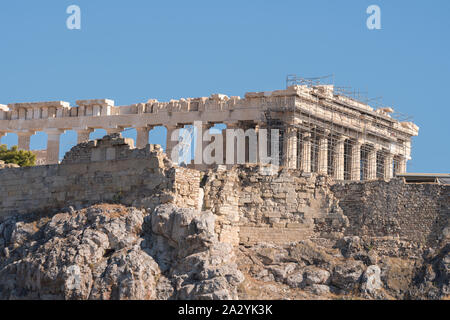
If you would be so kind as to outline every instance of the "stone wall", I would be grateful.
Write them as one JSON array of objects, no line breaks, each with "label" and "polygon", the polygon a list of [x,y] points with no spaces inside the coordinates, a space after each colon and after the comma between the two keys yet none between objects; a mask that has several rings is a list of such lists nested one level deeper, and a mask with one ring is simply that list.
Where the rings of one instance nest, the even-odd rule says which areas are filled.
[{"label": "stone wall", "polygon": [[345,235],[398,238],[423,243],[435,243],[450,233],[448,218],[450,214],[450,187],[430,184],[405,184],[402,180],[342,183],[335,184],[331,178],[324,175],[306,174],[294,169],[280,169],[269,166],[248,165],[236,166],[229,171],[224,165],[204,172],[173,165],[159,146],[149,145],[141,149],[135,149],[130,141],[118,135],[112,135],[99,140],[79,144],[67,153],[61,164],[23,168],[5,168],[0,171],[0,217],[18,213],[59,210],[68,206],[83,207],[98,203],[118,203],[151,209],[162,203],[173,203],[183,208],[190,207],[213,211],[216,217],[216,232],[221,242],[249,245],[259,242],[266,242],[279,244],[313,238],[339,239]]},{"label": "stone wall", "polygon": [[204,193],[203,206],[203,210],[211,210],[216,216],[216,232],[221,242],[226,242],[235,245],[239,245],[239,223],[240,219],[239,208],[240,187],[237,170],[226,170],[225,166],[221,165],[215,170],[209,170],[202,179],[202,189]]},{"label": "stone wall", "polygon": [[337,184],[327,176],[304,174],[300,171],[286,169],[273,171],[268,167],[247,165],[236,167],[232,171],[212,170],[205,174],[202,185],[204,192],[204,209],[212,210],[217,216],[217,233],[222,235],[224,241],[245,244],[264,242],[280,244],[312,238],[325,238],[338,239],[344,236],[366,236],[379,238],[398,239],[423,243],[433,244],[450,234],[449,218],[450,214],[450,186],[430,184],[406,184],[400,179],[395,179],[390,182],[380,181]]},{"label": "stone wall", "polygon": [[224,239],[230,239],[234,235],[239,234],[239,242],[246,244],[261,242],[283,243],[297,241],[315,236],[327,237],[341,235],[348,221],[341,211],[328,187],[330,181],[326,176],[304,175],[298,170],[281,170],[253,165],[236,167],[231,171],[211,170],[206,174],[204,188],[205,195],[204,208],[212,210],[218,217],[218,233],[225,233]]},{"label": "stone wall", "polygon": [[445,233],[449,233],[450,199],[450,186],[431,184],[407,184],[401,179],[394,179],[389,182],[381,181],[358,183],[335,184],[330,188],[339,200],[339,204],[350,223],[345,232],[348,235],[369,236],[374,237],[393,236],[422,243],[433,244],[440,240]]},{"label": "stone wall", "polygon": [[0,170],[0,216],[49,210],[58,210],[69,206],[80,207],[105,202],[114,202],[129,205],[152,207],[162,202],[172,202],[181,207],[198,207],[198,191],[200,173],[190,169],[174,167],[162,151],[159,146],[148,145],[143,149],[134,149],[119,135],[105,137],[104,139],[81,144],[75,147],[67,154],[61,165],[53,165],[22,168],[12,168]]}]

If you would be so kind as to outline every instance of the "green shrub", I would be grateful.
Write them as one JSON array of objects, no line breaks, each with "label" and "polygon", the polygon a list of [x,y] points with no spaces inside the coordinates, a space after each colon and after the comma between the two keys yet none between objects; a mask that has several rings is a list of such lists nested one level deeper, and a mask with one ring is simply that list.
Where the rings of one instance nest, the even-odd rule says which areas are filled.
[{"label": "green shrub", "polygon": [[0,160],[1,160],[8,164],[12,164],[11,163],[19,165],[21,167],[34,166],[36,161],[36,155],[30,151],[22,150],[18,150],[18,146],[14,146],[9,150],[6,145],[0,145]]}]

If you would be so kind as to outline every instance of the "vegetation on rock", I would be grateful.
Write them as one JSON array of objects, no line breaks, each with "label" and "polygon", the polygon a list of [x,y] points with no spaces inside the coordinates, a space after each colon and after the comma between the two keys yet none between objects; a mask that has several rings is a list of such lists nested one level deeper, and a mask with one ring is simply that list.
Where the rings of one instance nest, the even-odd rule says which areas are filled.
[{"label": "vegetation on rock", "polygon": [[4,161],[7,164],[16,164],[22,167],[34,166],[36,161],[36,156],[33,152],[24,150],[19,150],[17,146],[13,146],[10,150],[6,145],[0,145],[0,160]]}]

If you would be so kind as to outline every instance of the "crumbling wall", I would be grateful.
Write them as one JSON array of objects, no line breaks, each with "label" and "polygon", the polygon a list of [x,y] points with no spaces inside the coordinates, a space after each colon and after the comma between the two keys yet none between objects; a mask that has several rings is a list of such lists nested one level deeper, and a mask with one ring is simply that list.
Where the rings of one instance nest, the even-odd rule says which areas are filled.
[{"label": "crumbling wall", "polygon": [[234,245],[239,245],[239,224],[240,218],[239,205],[240,189],[237,170],[226,170],[226,166],[218,166],[217,170],[209,170],[203,178],[201,186],[204,193],[203,206],[203,210],[209,210],[216,215],[216,224],[215,231],[218,235],[220,242],[225,242]]},{"label": "crumbling wall", "polygon": [[248,245],[263,242],[280,244],[314,238],[325,238],[338,239],[344,236],[364,236],[388,239],[400,239],[425,244],[432,244],[450,236],[450,186],[427,184],[405,184],[402,180],[342,183],[336,184],[330,177],[312,174],[305,174],[298,170],[278,169],[274,170],[254,165],[242,165],[227,171],[223,168],[208,171],[205,175],[202,185],[204,192],[204,209],[210,210],[218,216],[216,228],[223,241]]},{"label": "crumbling wall", "polygon": [[173,165],[158,146],[148,145],[142,149],[134,149],[131,142],[118,135],[112,135],[100,140],[79,144],[67,153],[61,165],[55,165],[21,168],[5,168],[0,171],[0,216],[49,210],[58,210],[69,206],[82,207],[103,202],[116,203],[151,209],[162,203],[173,203],[182,208],[189,207],[212,211],[216,216],[216,231],[219,241],[235,245],[242,244],[249,245],[260,242],[276,243],[280,244],[314,238],[325,238],[338,239],[346,235],[399,238],[420,243],[435,243],[445,237],[450,237],[449,217],[450,213],[450,187],[430,184],[405,184],[402,180],[341,183],[336,184],[329,176],[303,173],[299,170],[274,168],[270,166],[246,165],[236,166],[229,171],[223,166],[204,172]]},{"label": "crumbling wall", "polygon": [[[138,149],[134,149],[134,140],[129,138],[122,138],[120,133],[110,135],[98,140],[91,140],[87,142],[81,143],[73,147],[70,151],[65,154],[62,164],[86,163],[115,160],[127,160],[133,158],[147,158],[149,149],[148,148]],[[149,145],[150,150],[157,150],[162,151],[158,147]]]},{"label": "crumbling wall", "polygon": [[230,171],[210,170],[206,175],[204,185],[204,207],[219,216],[217,228],[222,229],[216,233],[225,232],[224,239],[229,239],[239,233],[239,243],[250,244],[261,242],[284,243],[297,241],[315,236],[331,237],[340,236],[348,221],[340,210],[336,200],[328,188],[329,181],[326,176],[304,175],[298,170],[281,170],[253,165],[236,166]]},{"label": "crumbling wall", "polygon": [[126,140],[118,136],[108,136],[103,139],[77,145],[66,156],[61,165],[53,165],[23,168],[13,168],[0,170],[0,217],[17,213],[22,214],[47,210],[56,210],[71,206],[82,207],[103,202],[112,203],[119,203],[141,207],[151,207],[163,203],[171,202],[181,207],[198,207],[198,193],[200,173],[190,169],[174,167],[164,154],[159,146],[148,145],[142,149],[133,149]]},{"label": "crumbling wall", "polygon": [[370,236],[374,237],[393,236],[431,245],[442,239],[449,232],[450,200],[450,186],[431,184],[405,184],[402,179],[394,179],[389,182],[384,181],[341,183],[333,185],[331,189],[339,201],[340,206],[350,222],[349,226],[345,231],[346,235]]}]

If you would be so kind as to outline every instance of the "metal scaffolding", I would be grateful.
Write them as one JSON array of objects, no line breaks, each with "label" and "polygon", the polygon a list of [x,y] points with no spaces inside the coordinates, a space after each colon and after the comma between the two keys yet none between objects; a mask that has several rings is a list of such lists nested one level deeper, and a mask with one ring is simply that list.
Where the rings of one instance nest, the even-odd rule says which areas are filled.
[{"label": "metal scaffolding", "polygon": [[[398,157],[388,158],[392,144],[380,132],[392,131],[393,123],[397,120],[402,121],[411,120],[411,117],[398,113],[393,113],[389,116],[372,110],[368,103],[377,108],[391,109],[383,105],[381,96],[370,100],[366,93],[349,87],[342,87],[334,86],[334,76],[330,75],[322,77],[304,78],[291,74],[286,77],[286,87],[294,85],[312,89],[312,99],[302,99],[299,106],[295,99],[290,97],[284,97],[285,101],[276,106],[269,106],[262,120],[266,122],[268,129],[280,129],[280,159],[282,164],[289,162],[288,153],[283,147],[290,128],[297,128],[297,159],[296,168],[302,168],[302,162],[310,162],[310,171],[324,173],[333,176],[338,176],[336,162],[338,152],[344,152],[343,172],[339,174],[345,180],[371,180],[385,177],[386,165],[393,166],[393,173],[401,171],[401,161]],[[339,123],[338,119],[343,112],[348,120],[345,126]],[[309,154],[302,151],[306,144],[312,149]],[[402,153],[406,156],[406,143],[402,143]],[[373,145],[374,141],[381,148],[377,150]],[[343,98],[338,101],[330,98],[330,94],[335,98]],[[332,89],[332,93],[325,91]],[[369,122],[372,129],[368,129]],[[361,149],[358,153],[355,148]],[[347,138],[342,142],[343,136]],[[399,152],[398,143],[396,147]]]}]

